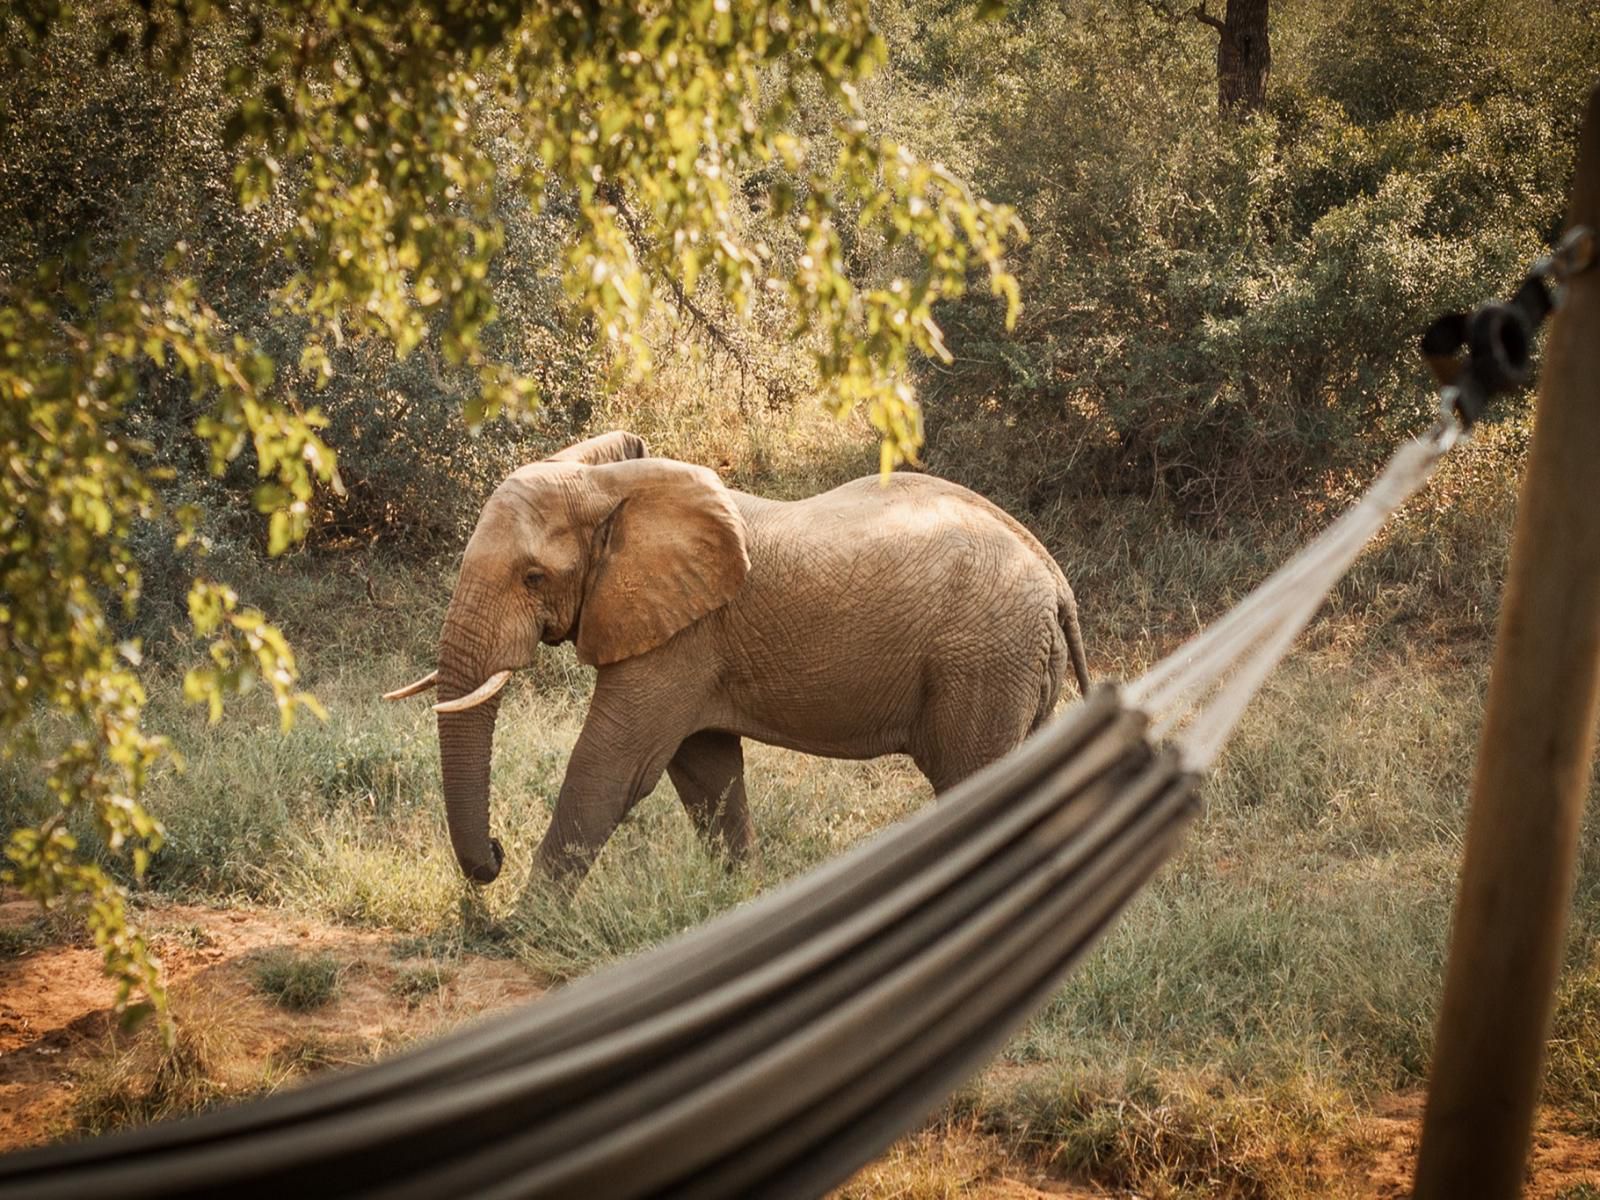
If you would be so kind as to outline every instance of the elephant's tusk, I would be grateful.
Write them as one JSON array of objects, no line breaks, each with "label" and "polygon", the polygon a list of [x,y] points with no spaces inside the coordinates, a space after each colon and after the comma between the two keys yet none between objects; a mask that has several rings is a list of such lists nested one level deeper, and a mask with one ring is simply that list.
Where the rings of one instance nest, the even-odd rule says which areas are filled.
[{"label": "elephant's tusk", "polygon": [[473,692],[461,697],[433,705],[436,713],[447,713],[458,712],[478,706],[498,693],[505,685],[513,673],[509,670],[502,670],[491,676]]},{"label": "elephant's tusk", "polygon": [[439,672],[435,670],[426,676],[401,688],[385,693],[382,698],[388,701],[394,701],[413,696],[436,686]]}]

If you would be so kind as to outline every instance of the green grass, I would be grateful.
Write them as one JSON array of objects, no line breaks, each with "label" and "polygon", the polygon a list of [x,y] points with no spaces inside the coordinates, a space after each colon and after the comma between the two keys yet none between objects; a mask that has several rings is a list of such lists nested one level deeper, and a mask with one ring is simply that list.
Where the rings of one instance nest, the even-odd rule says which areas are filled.
[{"label": "green grass", "polygon": [[337,957],[327,952],[303,954],[289,948],[277,948],[259,953],[252,965],[252,980],[257,990],[280,1006],[295,1011],[306,1011],[325,1006],[338,996],[343,968]]}]

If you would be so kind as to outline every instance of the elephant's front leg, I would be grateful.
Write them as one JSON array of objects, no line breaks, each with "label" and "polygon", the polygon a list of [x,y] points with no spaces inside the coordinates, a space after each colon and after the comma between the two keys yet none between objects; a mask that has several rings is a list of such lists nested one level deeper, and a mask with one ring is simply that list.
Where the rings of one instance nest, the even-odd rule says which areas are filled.
[{"label": "elephant's front leg", "polygon": [[640,800],[653,789],[682,738],[681,729],[664,730],[613,713],[604,707],[599,690],[572,754],[551,823],[538,852],[538,871],[571,890],[579,885],[613,831]]},{"label": "elephant's front leg", "polygon": [[746,859],[755,838],[748,807],[743,771],[742,743],[737,735],[709,730],[696,733],[685,739],[667,765],[667,772],[684,806],[699,832],[712,846],[719,847],[736,862]]}]

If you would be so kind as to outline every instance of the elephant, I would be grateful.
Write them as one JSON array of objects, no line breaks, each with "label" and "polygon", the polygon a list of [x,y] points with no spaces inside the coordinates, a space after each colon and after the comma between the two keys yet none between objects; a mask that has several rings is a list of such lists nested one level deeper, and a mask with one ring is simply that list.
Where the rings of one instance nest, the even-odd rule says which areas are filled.
[{"label": "elephant", "polygon": [[513,672],[532,663],[540,645],[574,641],[578,660],[597,669],[593,696],[537,857],[544,877],[576,889],[614,829],[666,771],[700,835],[736,861],[752,850],[753,830],[745,790],[742,738],[841,759],[907,753],[938,795],[1011,749],[1051,714],[1069,661],[1081,694],[1089,679],[1075,596],[1051,555],[1020,523],[973,491],[929,475],[904,471],[862,478],[807,499],[780,502],[731,490],[710,469],[650,455],[638,435],[614,430],[517,469],[490,495],[468,542],[441,631],[436,671],[385,696],[394,700],[438,687],[438,739],[448,826],[459,867],[475,883],[493,882],[505,858],[500,842],[490,835],[488,788],[499,692]]}]

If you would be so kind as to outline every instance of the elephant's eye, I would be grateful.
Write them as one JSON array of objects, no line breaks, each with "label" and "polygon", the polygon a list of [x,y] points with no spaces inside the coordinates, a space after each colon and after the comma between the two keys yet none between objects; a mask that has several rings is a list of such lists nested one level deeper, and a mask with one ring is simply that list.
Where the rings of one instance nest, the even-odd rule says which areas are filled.
[{"label": "elephant's eye", "polygon": [[524,573],[523,580],[525,586],[531,589],[536,588],[544,581],[544,575],[542,571],[535,569],[529,569]]}]

